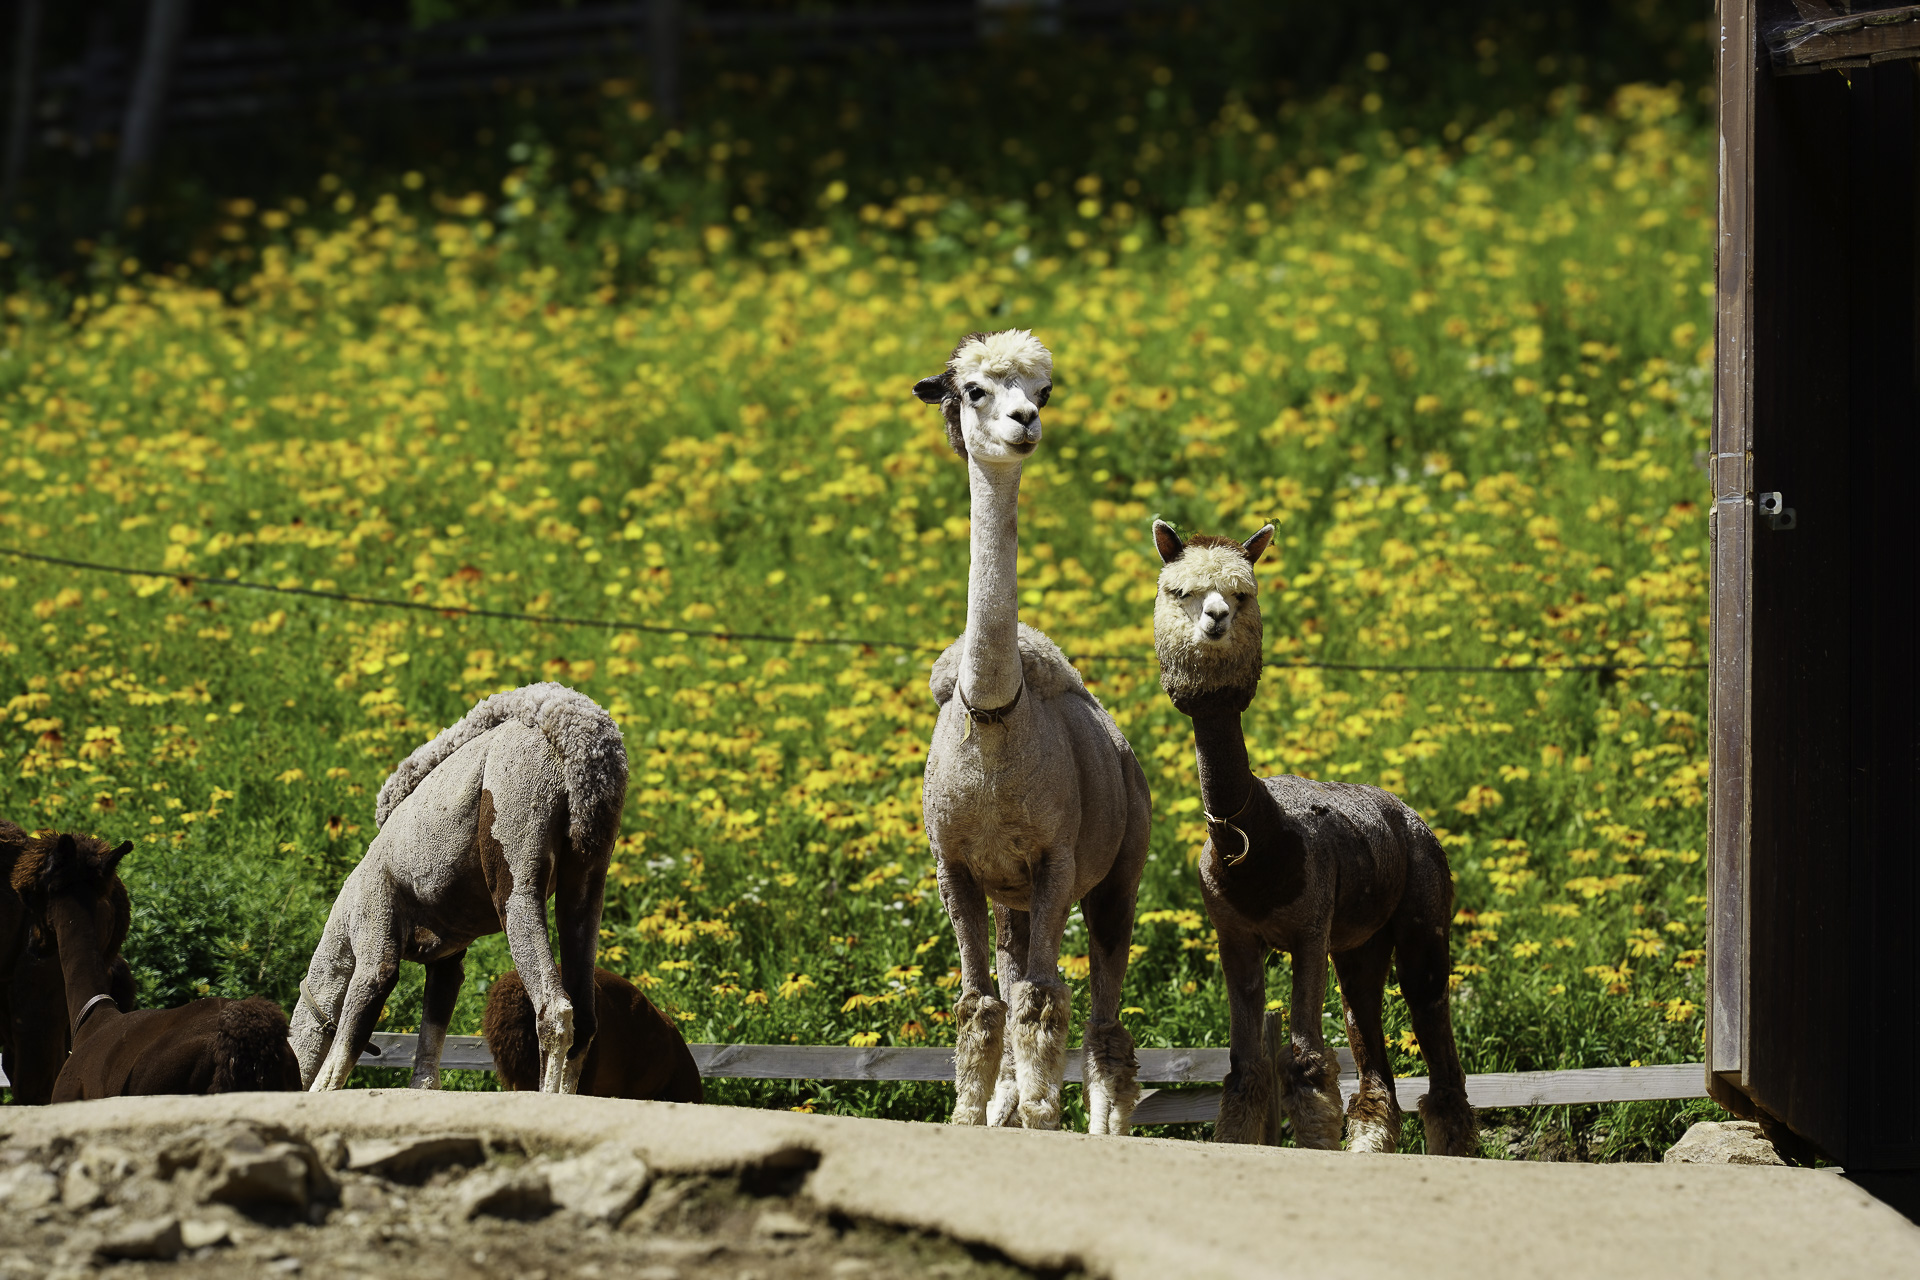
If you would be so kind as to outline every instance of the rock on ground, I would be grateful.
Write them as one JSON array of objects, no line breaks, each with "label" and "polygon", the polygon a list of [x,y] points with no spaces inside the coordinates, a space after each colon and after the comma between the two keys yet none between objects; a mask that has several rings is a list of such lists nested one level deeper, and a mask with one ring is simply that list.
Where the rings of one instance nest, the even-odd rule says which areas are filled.
[{"label": "rock on ground", "polygon": [[1771,1143],[1763,1136],[1757,1123],[1746,1121],[1713,1122],[1703,1121],[1692,1125],[1678,1142],[1665,1153],[1663,1162],[1671,1164],[1721,1164],[1783,1166],[1787,1163],[1782,1160]]},{"label": "rock on ground", "polygon": [[449,1278],[499,1275],[521,1280],[705,1280],[944,1276],[964,1280],[1008,1280],[1033,1274],[1004,1262],[980,1259],[950,1241],[826,1213],[799,1193],[798,1181],[754,1169],[738,1175],[655,1177],[631,1147],[611,1140],[577,1153],[530,1154],[516,1141],[459,1133],[344,1141],[328,1134],[309,1141],[273,1124],[233,1121],[190,1128],[146,1143],[124,1140],[0,1148],[0,1278],[170,1275],[184,1260],[195,1277],[285,1276]]}]

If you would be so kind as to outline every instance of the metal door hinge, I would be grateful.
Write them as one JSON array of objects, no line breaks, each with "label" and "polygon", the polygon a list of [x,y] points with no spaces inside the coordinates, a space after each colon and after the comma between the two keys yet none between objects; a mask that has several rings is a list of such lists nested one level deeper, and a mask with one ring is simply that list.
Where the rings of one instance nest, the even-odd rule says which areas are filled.
[{"label": "metal door hinge", "polygon": [[1757,495],[1757,505],[1760,512],[1767,518],[1768,526],[1772,531],[1791,531],[1798,525],[1795,508],[1785,506],[1782,494],[1776,490]]}]

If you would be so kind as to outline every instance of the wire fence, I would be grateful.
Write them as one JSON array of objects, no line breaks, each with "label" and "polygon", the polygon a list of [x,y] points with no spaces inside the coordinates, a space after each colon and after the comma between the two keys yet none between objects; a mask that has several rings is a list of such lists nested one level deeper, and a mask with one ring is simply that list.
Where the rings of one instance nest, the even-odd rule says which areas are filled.
[{"label": "wire fence", "polygon": [[[202,575],[149,567],[123,566],[29,551],[12,547],[0,547],[0,555],[56,567],[135,578],[172,580],[184,587],[218,588],[334,601],[357,606],[549,625],[676,636],[724,642],[732,641],[897,650],[938,654],[947,647],[946,643],[859,636],[827,636],[687,627],[622,619],[594,618],[379,596],[310,587],[290,586],[230,577]],[[1367,663],[1313,660],[1287,660],[1266,663],[1269,670],[1312,669],[1358,672],[1534,675],[1553,673],[1588,673],[1619,674],[1705,670],[1707,663],[1636,662],[1632,663],[1519,662],[1504,664]],[[1069,652],[1075,661],[1129,664],[1151,660],[1148,656],[1092,652]]]}]

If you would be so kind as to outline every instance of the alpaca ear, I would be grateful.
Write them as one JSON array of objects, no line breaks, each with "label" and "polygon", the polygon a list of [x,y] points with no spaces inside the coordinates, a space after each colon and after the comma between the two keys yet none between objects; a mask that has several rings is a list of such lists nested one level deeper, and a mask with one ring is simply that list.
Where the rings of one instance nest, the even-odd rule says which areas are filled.
[{"label": "alpaca ear", "polygon": [[1243,544],[1243,550],[1250,563],[1257,563],[1270,544],[1275,532],[1275,526],[1270,523],[1264,526]]},{"label": "alpaca ear", "polygon": [[1184,551],[1184,544],[1171,525],[1162,520],[1156,519],[1153,523],[1153,534],[1158,552],[1164,564],[1169,564],[1180,558]]},{"label": "alpaca ear", "polygon": [[920,400],[928,404],[938,404],[947,396],[947,380],[944,374],[923,379],[916,383],[912,393]]},{"label": "alpaca ear", "polygon": [[134,849],[134,843],[129,840],[124,842],[109,853],[105,865],[106,872],[110,875],[115,873],[121,860]]}]

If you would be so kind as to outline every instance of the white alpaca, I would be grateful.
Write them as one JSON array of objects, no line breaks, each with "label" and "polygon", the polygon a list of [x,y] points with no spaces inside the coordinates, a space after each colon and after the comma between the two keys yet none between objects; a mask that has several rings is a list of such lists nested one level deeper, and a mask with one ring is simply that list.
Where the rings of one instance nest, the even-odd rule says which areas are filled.
[{"label": "white alpaca", "polygon": [[[1118,1020],[1139,879],[1146,859],[1151,813],[1146,778],[1121,732],[1051,640],[1017,621],[1017,501],[1022,462],[1036,450],[1051,383],[1051,355],[1029,332],[972,334],[955,349],[945,373],[918,383],[915,395],[942,408],[951,444],[968,463],[971,498],[971,551],[966,632],[933,666],[932,688],[940,708],[927,760],[922,804],[943,898],[959,943],[961,987],[955,1003],[957,1101],[952,1121],[1058,1128],[1071,1000],[1057,967],[1069,907],[1079,900],[1090,938],[1091,1007],[1084,1035],[1084,1068],[1091,1133],[1126,1134],[1138,1092],[1133,1041]],[[1000,999],[993,996],[986,927],[988,898],[994,903]]]},{"label": "white alpaca", "polygon": [[[618,832],[629,770],[620,731],[604,710],[583,695],[558,684],[541,683],[494,695],[401,763],[382,788],[376,807],[377,836],[337,897],[300,993],[289,1031],[304,1085],[315,1091],[343,1088],[406,959],[427,966],[424,1008],[411,1082],[414,1088],[438,1088],[440,1054],[463,976],[463,957],[472,940],[504,930],[516,968],[533,1000],[542,1054],[542,1092],[574,1092],[595,1029],[594,966],[607,864]],[[555,894],[561,958],[557,968],[548,943],[545,899]]]}]

